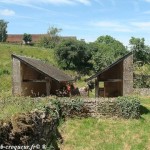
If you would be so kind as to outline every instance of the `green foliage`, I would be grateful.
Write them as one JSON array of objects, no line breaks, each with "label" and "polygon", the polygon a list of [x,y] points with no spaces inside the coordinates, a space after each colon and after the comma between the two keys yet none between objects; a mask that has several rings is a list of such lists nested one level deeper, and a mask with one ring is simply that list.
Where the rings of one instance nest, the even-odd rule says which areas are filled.
[{"label": "green foliage", "polygon": [[112,37],[107,35],[106,36],[102,36],[98,37],[95,43],[95,46],[92,46],[92,58],[95,72],[96,71],[97,71],[101,70],[112,63],[113,62],[117,59],[121,57],[127,53],[127,50],[123,44]]},{"label": "green foliage", "polygon": [[75,98],[77,99],[72,99],[68,101],[61,104],[62,116],[68,117],[72,117],[80,115],[80,112],[82,115],[82,111],[81,113],[83,106],[83,100],[79,98]]},{"label": "green foliage", "polygon": [[55,55],[59,65],[60,65],[61,68],[66,69],[75,70],[81,73],[86,73],[88,72],[90,67],[91,67],[90,58],[91,58],[91,54],[86,43],[84,41],[80,41],[75,39],[65,39],[59,44],[58,45],[55,50]]},{"label": "green foliage", "polygon": [[133,81],[134,85],[134,88],[150,88],[150,74],[149,76],[143,75],[135,75],[134,78],[134,83]]},{"label": "green foliage", "polygon": [[56,46],[61,40],[60,35],[59,37],[59,33],[63,30],[55,27],[49,27],[47,33],[48,34],[44,36],[40,39],[39,44],[41,46],[47,48],[51,48],[51,49],[56,47]]},{"label": "green foliage", "polygon": [[53,105],[51,106],[55,106],[52,108],[55,108],[55,111],[53,111],[53,115],[55,116],[59,116],[60,120],[61,119],[68,117],[80,116],[80,114],[82,114],[83,104],[84,104],[82,99],[78,98],[59,98],[54,100],[53,100],[51,104]]},{"label": "green foliage", "polygon": [[134,66],[134,83],[133,81],[134,85],[134,88],[150,88],[150,66],[149,64],[145,64],[143,65],[139,63],[135,63]]},{"label": "green foliage", "polygon": [[30,44],[32,40],[32,38],[31,34],[24,33],[23,38],[23,42],[24,40],[25,44]]},{"label": "green foliage", "polygon": [[117,100],[117,107],[119,107],[119,115],[124,118],[127,119],[131,118],[136,119],[140,118],[140,101],[138,97],[118,97]]},{"label": "green foliage", "polygon": [[138,62],[142,64],[148,63],[146,64],[150,63],[150,47],[149,47],[145,45],[145,39],[143,38],[139,39],[141,38],[138,38],[132,37],[129,42],[131,46],[131,51],[133,51],[134,57],[134,62],[136,63]]},{"label": "green foliage", "polygon": [[54,37],[59,36],[59,34],[62,30],[62,29],[55,27],[51,26],[53,27],[49,27],[47,33],[50,37]]},{"label": "green foliage", "polygon": [[0,20],[0,42],[5,42],[7,38],[7,25],[9,23],[3,20]]},{"label": "green foliage", "polygon": [[5,69],[1,69],[0,67],[0,76],[5,75],[10,75],[10,74],[9,70]]}]

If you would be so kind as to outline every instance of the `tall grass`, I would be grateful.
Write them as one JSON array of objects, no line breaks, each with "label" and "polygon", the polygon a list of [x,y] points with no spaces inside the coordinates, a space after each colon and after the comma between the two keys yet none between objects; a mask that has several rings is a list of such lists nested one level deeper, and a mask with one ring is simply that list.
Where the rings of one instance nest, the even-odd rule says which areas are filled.
[{"label": "tall grass", "polygon": [[1,119],[5,120],[9,119],[14,115],[20,113],[26,113],[31,111],[35,109],[41,109],[48,105],[49,103],[53,98],[53,97],[38,98],[24,97],[15,97],[11,96],[11,93],[9,92],[2,92],[0,95],[0,121]]}]

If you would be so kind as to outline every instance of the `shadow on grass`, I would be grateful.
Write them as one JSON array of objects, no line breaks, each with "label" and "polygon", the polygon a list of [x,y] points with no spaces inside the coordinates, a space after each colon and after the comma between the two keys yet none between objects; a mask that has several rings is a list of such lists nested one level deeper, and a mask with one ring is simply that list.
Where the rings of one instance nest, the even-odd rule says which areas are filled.
[{"label": "shadow on grass", "polygon": [[150,110],[144,106],[141,105],[140,108],[140,113],[141,115],[145,114],[149,114],[150,112]]}]

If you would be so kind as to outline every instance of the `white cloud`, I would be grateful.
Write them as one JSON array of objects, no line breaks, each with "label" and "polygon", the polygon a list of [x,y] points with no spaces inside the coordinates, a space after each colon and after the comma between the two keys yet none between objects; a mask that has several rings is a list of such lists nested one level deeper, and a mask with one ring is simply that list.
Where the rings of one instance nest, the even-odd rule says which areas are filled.
[{"label": "white cloud", "polygon": [[[90,1],[92,0],[74,0],[76,1],[81,3],[85,5],[90,5],[92,3]],[[72,1],[73,1],[73,0],[72,0]]]},{"label": "white cloud", "polygon": [[105,21],[101,21],[97,22],[94,22],[90,23],[94,26],[101,27],[116,27],[120,26],[117,22],[113,22]]},{"label": "white cloud", "polygon": [[4,10],[0,10],[0,15],[5,16],[11,16],[15,15],[15,12],[12,10],[6,9],[2,9]]},{"label": "white cloud", "polygon": [[48,4],[57,4],[55,5],[62,4],[72,4],[70,5],[74,4],[78,4],[78,3],[86,5],[90,5],[91,4],[91,0],[34,0],[36,1],[30,0],[1,0],[0,2],[5,3],[15,4],[20,5],[26,5],[39,4],[43,3]]},{"label": "white cloud", "polygon": [[131,22],[131,26],[132,25],[140,29],[146,29],[150,28],[150,22]]},{"label": "white cloud", "polygon": [[93,26],[98,27],[109,30],[121,32],[131,32],[131,31],[130,27],[124,25],[117,22],[111,21],[112,22],[108,21],[98,21],[100,22],[95,22],[89,23]]}]

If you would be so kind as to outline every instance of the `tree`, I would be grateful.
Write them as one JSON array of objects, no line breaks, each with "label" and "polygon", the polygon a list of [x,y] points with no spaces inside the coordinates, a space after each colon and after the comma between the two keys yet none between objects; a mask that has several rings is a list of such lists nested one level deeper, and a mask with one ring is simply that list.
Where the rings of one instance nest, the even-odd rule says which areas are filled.
[{"label": "tree", "polygon": [[129,42],[131,46],[131,51],[133,51],[134,57],[134,61],[135,63],[139,63],[143,65],[143,64],[148,63],[150,63],[150,49],[149,47],[145,45],[145,39],[143,38],[139,39],[141,38],[130,37],[132,38],[129,40]]},{"label": "tree", "polygon": [[47,33],[50,37],[58,37],[60,32],[62,31],[62,29],[55,27],[51,26],[53,27],[49,27]]},{"label": "tree", "polygon": [[49,27],[47,31],[47,35],[42,37],[40,41],[40,45],[46,48],[55,48],[55,46],[59,43],[60,39],[59,33],[63,30],[56,27]]},{"label": "tree", "polygon": [[3,20],[0,20],[0,42],[5,42],[7,38],[7,25],[9,23]]},{"label": "tree", "polygon": [[93,62],[93,66],[95,71],[99,71],[103,69],[113,62],[115,59],[113,55],[114,55],[113,52],[114,51],[110,51],[110,47],[108,45],[102,44],[98,46],[100,47],[99,48],[97,52],[95,52],[92,56]]},{"label": "tree", "polygon": [[23,42],[24,40],[25,44],[30,44],[32,40],[32,38],[31,34],[24,33],[23,38]]},{"label": "tree", "polygon": [[102,36],[98,37],[96,41],[94,42],[97,48],[94,48],[92,56],[93,66],[95,71],[98,71],[103,69],[107,66],[109,65],[117,59],[121,57],[127,53],[127,50],[125,46],[119,41],[118,41],[112,37],[108,35],[104,36]]},{"label": "tree", "polygon": [[88,49],[88,48],[87,44],[83,41],[81,41],[74,39],[65,39],[59,44],[58,45],[55,50],[55,54],[59,65],[64,69],[69,69],[78,71],[80,73],[87,73],[90,67],[91,67],[90,58],[91,60],[91,55]]}]

